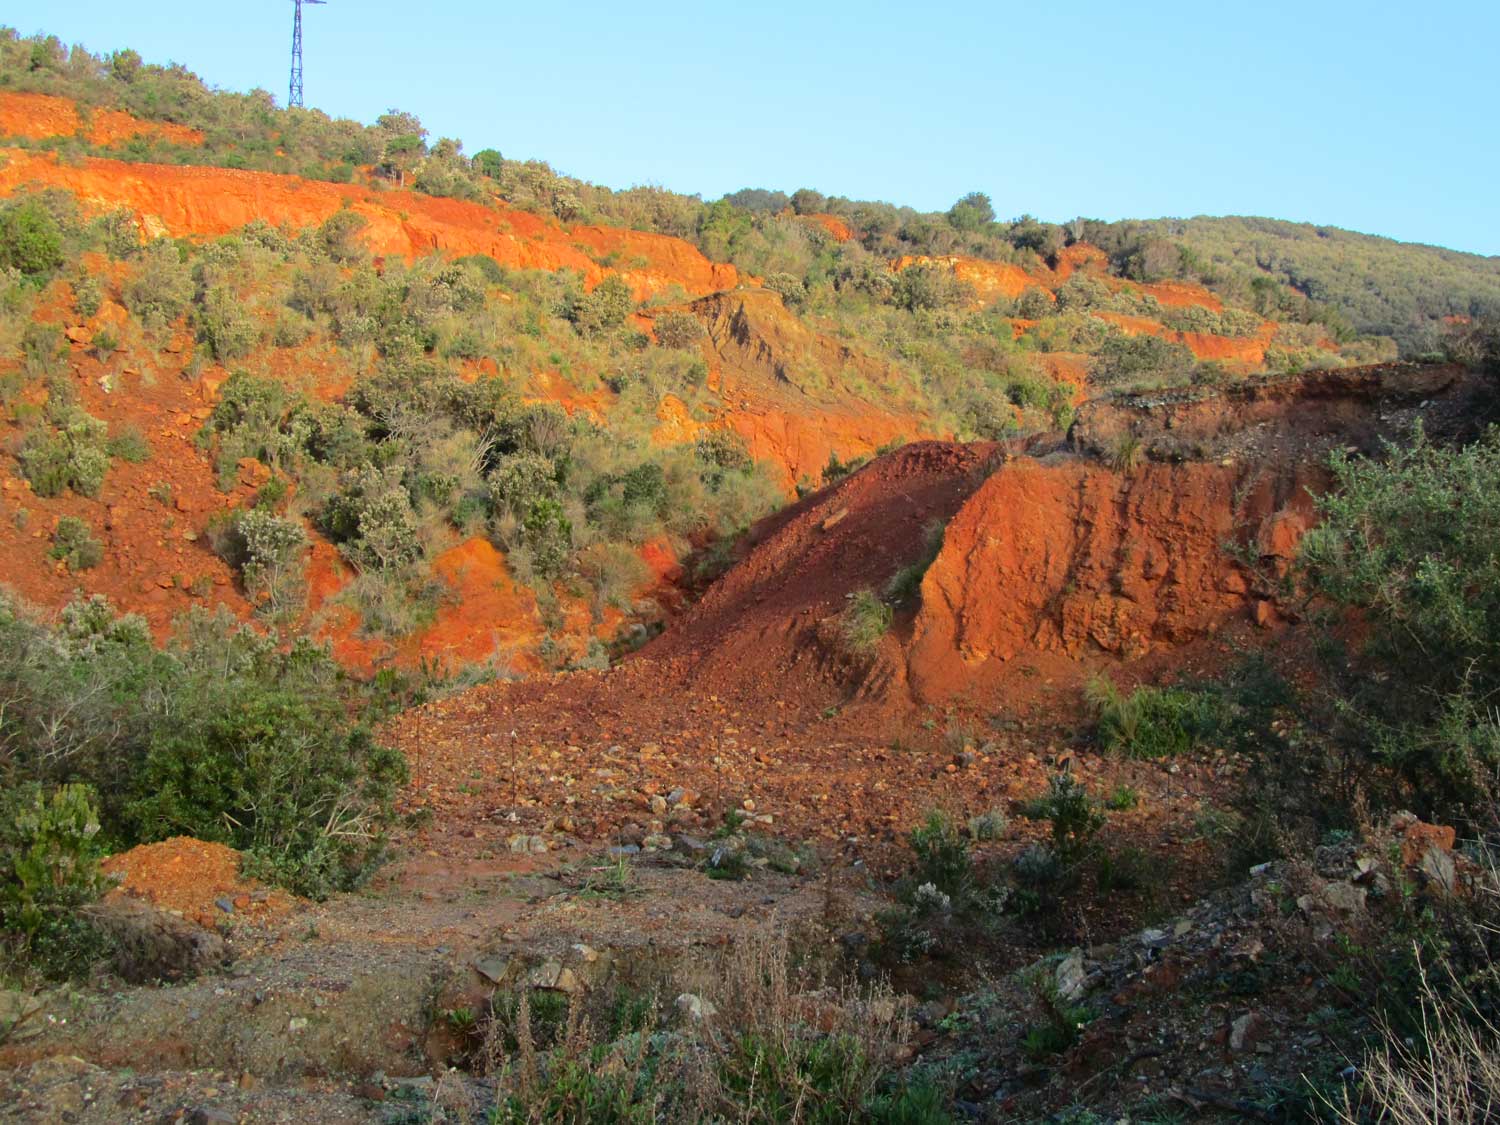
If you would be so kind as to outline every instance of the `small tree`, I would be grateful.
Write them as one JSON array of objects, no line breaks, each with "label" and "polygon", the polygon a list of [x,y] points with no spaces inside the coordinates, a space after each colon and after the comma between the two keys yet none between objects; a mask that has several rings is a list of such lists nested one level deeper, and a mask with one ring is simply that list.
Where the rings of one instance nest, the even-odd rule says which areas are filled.
[{"label": "small tree", "polygon": [[995,214],[990,198],[982,192],[971,192],[957,201],[949,211],[947,217],[949,222],[955,229],[967,233],[975,233],[995,220]]}]

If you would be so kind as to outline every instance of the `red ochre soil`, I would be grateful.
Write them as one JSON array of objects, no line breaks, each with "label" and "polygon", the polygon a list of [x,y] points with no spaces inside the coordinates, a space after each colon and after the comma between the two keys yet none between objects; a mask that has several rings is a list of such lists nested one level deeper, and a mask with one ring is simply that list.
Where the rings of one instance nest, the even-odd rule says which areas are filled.
[{"label": "red ochre soil", "polygon": [[[135,898],[208,927],[230,916],[262,921],[290,910],[298,900],[284,891],[266,889],[260,882],[240,875],[242,855],[228,846],[185,837],[173,837],[158,843],[139,846],[105,859],[102,864],[105,874],[120,881],[108,896]],[[224,911],[221,900],[233,909]]]},{"label": "red ochre soil", "polygon": [[[32,183],[70,190],[91,214],[126,207],[140,218],[148,234],[208,238],[232,232],[257,219],[298,229],[320,223],[347,205],[369,221],[362,237],[373,253],[413,257],[435,252],[450,256],[487,254],[505,266],[523,269],[575,269],[590,288],[610,272],[620,275],[642,299],[676,285],[695,296],[735,286],[741,280],[732,265],[711,262],[689,243],[671,237],[608,227],[578,227],[570,229],[526,212],[403,191],[311,181],[292,176],[210,167],[178,167],[87,158],[76,164],[60,164],[54,156],[11,149],[0,172],[0,196]],[[627,265],[610,270],[597,262],[611,256]]]},{"label": "red ochre soil", "polygon": [[[922,441],[892,452],[758,525],[734,566],[648,645],[610,670],[487,685],[399,716],[385,733],[408,754],[414,777],[405,799],[436,814],[418,842],[428,865],[459,873],[523,833],[563,833],[586,848],[641,841],[658,832],[707,838],[730,812],[764,818],[756,827],[894,875],[909,861],[905,834],[932,808],[962,819],[1037,795],[1059,768],[1069,768],[1095,793],[1125,784],[1142,794],[1137,808],[1111,817],[1111,832],[1161,863],[1174,901],[1190,901],[1212,875],[1207,845],[1192,827],[1194,812],[1237,782],[1236,765],[1222,754],[1180,761],[1173,771],[1076,751],[1088,678],[1102,673],[1122,687],[1219,675],[1247,650],[1264,649],[1294,677],[1311,658],[1308,634],[1274,595],[1274,578],[1311,522],[1305,486],[1315,484],[1333,447],[1372,449],[1417,417],[1448,437],[1473,424],[1476,383],[1455,368],[1386,365],[1084,406],[1071,442],[960,445]],[[836,625],[854,590],[881,590],[896,571],[923,556],[927,527],[946,523],[942,546],[915,603],[904,604],[872,657],[842,652]],[[1107,451],[1122,434],[1135,434],[1154,457],[1131,471],[1107,468]],[[1089,923],[1111,933],[1140,921],[1105,909]],[[1019,822],[1013,831],[1030,840],[1046,826]]]},{"label": "red ochre soil", "polygon": [[21,137],[32,139],[74,136],[81,132],[93,144],[109,146],[128,141],[137,136],[158,138],[173,144],[195,146],[202,143],[203,135],[198,130],[170,123],[141,121],[125,111],[97,108],[86,111],[87,125],[74,102],[69,99],[36,93],[11,93],[0,94],[0,137]]}]

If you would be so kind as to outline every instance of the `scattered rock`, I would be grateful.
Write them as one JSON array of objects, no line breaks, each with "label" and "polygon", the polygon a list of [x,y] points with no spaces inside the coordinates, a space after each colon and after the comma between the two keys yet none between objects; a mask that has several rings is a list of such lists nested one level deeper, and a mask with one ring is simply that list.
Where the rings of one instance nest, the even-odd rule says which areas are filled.
[{"label": "scattered rock", "polygon": [[701,1021],[713,1018],[717,1013],[717,1008],[712,1002],[692,993],[682,993],[676,998],[675,1005],[679,1013],[688,1019],[695,1021]]}]

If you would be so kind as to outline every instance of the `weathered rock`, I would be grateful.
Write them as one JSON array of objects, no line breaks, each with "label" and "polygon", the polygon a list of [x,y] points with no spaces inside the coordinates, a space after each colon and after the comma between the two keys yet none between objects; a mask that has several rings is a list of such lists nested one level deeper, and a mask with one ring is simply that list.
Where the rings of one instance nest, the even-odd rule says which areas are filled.
[{"label": "weathered rock", "polygon": [[87,907],[87,915],[111,936],[116,946],[112,966],[120,976],[134,984],[157,980],[182,980],[223,966],[229,959],[229,950],[222,937],[214,932],[136,900],[114,896]]}]

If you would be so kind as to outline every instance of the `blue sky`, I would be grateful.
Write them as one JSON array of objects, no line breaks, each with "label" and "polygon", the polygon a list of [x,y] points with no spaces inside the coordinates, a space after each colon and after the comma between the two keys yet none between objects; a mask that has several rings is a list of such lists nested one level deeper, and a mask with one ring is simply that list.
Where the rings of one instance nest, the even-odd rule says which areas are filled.
[{"label": "blue sky", "polygon": [[[367,122],[392,106],[416,112],[435,136],[460,136],[470,153],[486,146],[616,188],[649,182],[711,198],[741,187],[798,188],[938,209],[970,190],[986,191],[1003,217],[1029,212],[1049,220],[1251,213],[1314,222],[1500,255],[1500,5],[1432,0],[1424,5],[1271,0],[1257,5],[1075,3],[1064,5],[829,3],[504,5],[473,0],[334,0],[304,10],[307,104]],[[132,45],[151,61],[179,60],[219,87],[286,93],[291,0],[205,5],[199,0],[50,0],[46,10],[0,16],[26,33],[44,30],[96,51]]]}]

